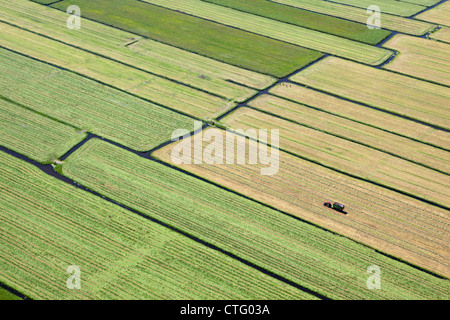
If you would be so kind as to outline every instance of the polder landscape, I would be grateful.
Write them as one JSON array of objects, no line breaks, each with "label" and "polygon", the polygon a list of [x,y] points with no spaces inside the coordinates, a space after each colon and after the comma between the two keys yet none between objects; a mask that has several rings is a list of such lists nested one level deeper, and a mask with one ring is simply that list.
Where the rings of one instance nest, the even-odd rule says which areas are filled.
[{"label": "polder landscape", "polygon": [[[0,299],[67,300],[449,300],[450,296],[450,2],[435,0],[177,0],[0,0]],[[335,201],[345,206],[332,208]]]}]

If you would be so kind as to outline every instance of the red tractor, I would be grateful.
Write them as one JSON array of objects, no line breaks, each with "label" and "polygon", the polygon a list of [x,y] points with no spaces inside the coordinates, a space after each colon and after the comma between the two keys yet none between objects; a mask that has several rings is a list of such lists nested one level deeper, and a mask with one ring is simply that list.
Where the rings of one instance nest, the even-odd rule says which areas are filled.
[{"label": "red tractor", "polygon": [[324,206],[331,208],[340,212],[344,212],[344,210],[345,206],[339,203],[335,202],[332,205],[331,202],[326,202],[325,201]]}]

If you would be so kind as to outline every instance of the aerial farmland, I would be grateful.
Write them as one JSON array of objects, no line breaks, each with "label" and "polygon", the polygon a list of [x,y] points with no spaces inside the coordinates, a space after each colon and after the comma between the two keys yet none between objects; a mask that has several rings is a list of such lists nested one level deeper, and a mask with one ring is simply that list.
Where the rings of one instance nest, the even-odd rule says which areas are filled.
[{"label": "aerial farmland", "polygon": [[[263,302],[321,300],[450,300],[450,2],[435,0],[47,0],[0,0],[0,300],[107,300],[256,301],[258,306],[237,310],[249,314],[271,313]],[[194,314],[201,311],[182,307],[173,314]]]}]

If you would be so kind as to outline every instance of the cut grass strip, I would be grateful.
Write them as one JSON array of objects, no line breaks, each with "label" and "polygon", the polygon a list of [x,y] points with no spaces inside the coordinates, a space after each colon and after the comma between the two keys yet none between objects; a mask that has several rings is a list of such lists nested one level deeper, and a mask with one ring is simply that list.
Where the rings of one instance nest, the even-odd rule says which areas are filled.
[{"label": "cut grass strip", "polygon": [[35,34],[0,22],[0,30],[3,34],[1,46],[5,47],[43,61],[56,65],[115,87],[165,106],[199,118],[208,117],[222,113],[235,105],[236,103],[157,76],[87,52]]},{"label": "cut grass strip", "polygon": [[[68,158],[58,170],[75,181],[107,197],[186,232],[250,262],[322,295],[335,299],[375,299],[409,297],[445,298],[448,294],[448,282],[444,281],[387,257],[359,244],[288,216],[188,175],[163,165],[138,156],[112,145],[96,139],[91,139]],[[367,266],[375,264],[384,270],[383,283],[383,290],[368,290],[366,286],[367,274]],[[235,169],[242,166],[229,166],[230,172]],[[320,202],[319,207],[324,208]],[[205,166],[211,168],[216,166]]]},{"label": "cut grass strip", "polygon": [[[449,175],[444,174],[380,151],[323,132],[315,129],[297,124],[254,110],[246,108],[241,108],[226,119],[225,123],[234,129],[255,129],[256,133],[261,129],[278,129],[280,134],[279,141],[280,148],[299,156],[363,179],[381,184],[440,204],[450,208],[450,202],[448,196],[450,192],[450,186],[445,182],[450,180]],[[436,161],[442,165],[441,170],[448,173],[450,167],[449,152],[443,151],[440,159],[436,153],[429,156],[436,157]],[[335,123],[322,119],[331,126],[346,126],[340,122]],[[263,144],[271,142],[262,139]],[[258,136],[252,136],[250,136],[258,140]]]},{"label": "cut grass strip", "polygon": [[[355,240],[383,252],[448,277],[450,273],[449,258],[449,235],[447,231],[450,221],[446,210],[422,202],[397,192],[346,175],[280,151],[278,161],[278,171],[272,175],[261,175],[261,169],[271,165],[249,164],[248,159],[245,165],[231,164],[208,164],[199,157],[207,153],[206,148],[212,149],[204,135],[202,147],[199,143],[192,143],[192,139],[203,139],[195,136],[189,140],[172,144],[156,151],[154,156],[191,173],[278,209]],[[337,253],[342,260],[351,263],[352,258],[345,256],[344,252],[348,252],[345,247],[335,248],[341,243],[330,237],[330,249]],[[225,146],[225,131],[220,130],[223,135],[225,153],[235,155],[235,150],[243,146],[248,150],[249,146],[239,139],[233,144]],[[324,201],[337,201],[345,205],[346,215],[323,206]],[[92,174],[83,178],[83,182],[93,187]],[[190,157],[187,152],[181,154],[179,147],[192,148]],[[100,188],[102,182],[97,182],[97,190],[111,194],[106,188]],[[293,231],[298,221],[292,220],[290,226]],[[74,174],[84,170],[79,166],[73,170]],[[191,160],[191,164],[177,162],[183,159]],[[322,245],[315,245],[313,251],[321,250]],[[80,159],[88,154],[88,150],[79,155]],[[323,258],[316,258],[319,267]],[[218,142],[220,132],[213,137]],[[306,268],[297,266],[303,273]],[[387,289],[380,294],[386,294],[391,290]],[[351,256],[360,256],[355,251]],[[89,163],[99,163],[98,159]],[[274,213],[272,219],[278,219]],[[294,233],[286,231],[285,235]],[[323,232],[317,229],[317,234]],[[121,197],[125,202],[126,196]],[[345,158],[345,149],[342,154]],[[110,180],[110,176],[104,178]],[[347,283],[345,279],[342,284]]]},{"label": "cut grass strip", "polygon": [[429,38],[444,42],[450,44],[450,27],[442,27],[441,29],[429,35]]},{"label": "cut grass strip", "polygon": [[399,0],[400,2],[404,2],[416,4],[424,6],[432,6],[436,4],[442,0]]},{"label": "cut grass strip", "polygon": [[[397,134],[442,148],[450,150],[450,133],[391,115],[387,113],[362,106],[358,104],[294,84],[280,84],[270,89],[270,93],[323,111],[335,115],[390,132]],[[297,109],[296,105],[285,104],[283,110],[277,111],[277,114],[287,118],[296,118]]]},{"label": "cut grass strip", "polygon": [[[450,167],[449,152],[403,137],[354,121],[297,103],[269,95],[264,95],[248,103],[249,106],[263,111],[335,136],[344,138],[401,157],[450,174]],[[259,119],[260,112],[253,112],[248,109],[244,108],[236,111],[222,120],[235,128],[241,128],[240,124],[247,125],[247,118]],[[299,134],[301,130],[297,131],[296,126],[283,122],[287,125],[286,130],[281,130],[282,134]],[[278,120],[271,118],[273,122],[264,126],[275,126],[284,128]]]},{"label": "cut grass strip", "polygon": [[340,3],[345,5],[358,7],[366,10],[369,6],[374,5],[378,6],[382,12],[401,16],[408,17],[417,13],[427,8],[421,5],[416,4],[407,2],[387,0],[333,0],[332,2]]},{"label": "cut grass strip", "polygon": [[[247,86],[257,89],[264,89],[275,81],[274,78],[219,62],[196,54],[141,37],[131,33],[98,23],[84,18],[82,28],[76,31],[66,28],[63,24],[67,17],[67,13],[22,0],[13,1],[0,0],[1,7],[0,20],[28,30],[63,42],[119,61],[155,74],[175,80],[232,100],[243,101],[257,92],[246,87]],[[235,83],[244,84],[242,86]]]},{"label": "cut grass strip", "polygon": [[423,20],[441,25],[443,25],[450,26],[449,15],[450,17],[450,2],[446,1],[439,5],[416,16],[415,19]]},{"label": "cut grass strip", "polygon": [[1,287],[0,288],[0,300],[3,301],[18,300],[22,300],[22,299],[5,289]]},{"label": "cut grass strip", "polygon": [[335,55],[367,64],[376,65],[380,64],[389,58],[392,54],[390,51],[380,48],[316,31],[273,20],[247,13],[196,0],[185,0],[181,2],[174,0],[142,0],[146,2],[199,17],[244,30],[304,47],[326,53]]},{"label": "cut grass strip", "polygon": [[[112,140],[134,149],[141,151],[149,150],[166,141],[170,140],[172,133],[177,128],[191,125],[191,118],[182,115],[75,74],[0,48],[0,95],[13,100],[26,107],[73,126]],[[33,112],[27,121],[28,128],[13,129],[14,124],[19,124],[21,120],[6,116],[5,131],[19,135],[20,139],[10,146],[20,147],[23,152],[32,147],[29,152],[36,155],[37,159],[47,162],[55,155],[60,155],[69,145],[82,138],[83,134],[75,135],[75,129],[68,130],[63,125],[53,124],[48,120],[48,128],[55,129],[44,135],[46,129],[45,120],[41,119],[39,123],[32,124]],[[41,134],[24,141],[25,135],[35,135],[39,128]],[[54,136],[60,134],[60,139]],[[39,139],[45,139],[39,144]],[[70,135],[70,139],[64,142]],[[42,147],[40,151],[36,150]]]},{"label": "cut grass strip", "polygon": [[278,77],[283,77],[321,57],[323,55],[317,52],[279,41],[232,28],[163,8],[134,0],[123,0],[119,1],[99,0],[95,1],[85,0],[73,0],[56,3],[53,7],[64,10],[70,5],[78,5],[83,11],[83,17],[120,28],[170,45],[190,51],[233,65]]},{"label": "cut grass strip", "polygon": [[385,69],[392,70],[426,80],[429,80],[439,84],[450,86],[450,45],[426,39],[403,35],[396,35],[382,46],[401,52],[393,61],[384,66]]},{"label": "cut grass strip", "polygon": [[362,24],[308,11],[302,10],[298,8],[287,6],[273,2],[264,0],[243,1],[237,0],[202,0],[202,1],[215,4],[275,20],[322,32],[357,41],[373,45],[377,44],[390,35],[389,31],[380,29],[371,30],[367,28],[366,24]]},{"label": "cut grass strip", "polygon": [[[219,252],[96,196],[47,175],[32,165],[0,151],[0,189],[2,193],[0,219],[0,280],[30,297],[37,300],[93,299],[111,299],[115,300],[130,299],[185,299],[190,300],[203,299],[251,299],[315,299],[315,297],[275,279]],[[79,266],[81,273],[81,290],[71,290],[67,288],[68,275],[67,268],[72,265]]]},{"label": "cut grass strip", "polygon": [[5,100],[0,97],[0,145],[24,155],[32,159],[41,163],[48,164],[56,160],[85,138],[86,134],[81,132],[75,128],[55,121],[24,108],[14,103]]},{"label": "cut grass strip", "polygon": [[[271,0],[271,1],[311,11],[358,22],[363,24],[367,24],[369,17],[366,8],[357,8],[326,1],[318,0]],[[385,29],[418,36],[426,34],[436,28],[436,26],[429,23],[424,22],[384,13],[382,14],[381,27]]]},{"label": "cut grass strip", "polygon": [[444,87],[387,71],[374,68],[334,57],[328,57],[289,78],[293,81],[343,97],[403,116],[428,123],[446,129],[450,129],[450,115],[448,111],[448,103],[450,99],[450,88]]}]

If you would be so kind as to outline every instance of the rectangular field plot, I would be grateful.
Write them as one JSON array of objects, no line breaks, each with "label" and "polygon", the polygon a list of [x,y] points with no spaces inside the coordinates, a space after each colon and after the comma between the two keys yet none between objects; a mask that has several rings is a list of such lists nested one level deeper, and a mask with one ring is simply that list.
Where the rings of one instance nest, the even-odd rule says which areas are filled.
[{"label": "rectangular field plot", "polygon": [[[300,221],[223,189],[148,159],[143,158],[99,140],[92,139],[70,156],[58,170],[64,175],[107,197],[186,232],[233,254],[318,293],[334,299],[408,297],[445,298],[448,294],[448,283],[376,252],[355,242]],[[367,266],[375,264],[385,271],[384,290],[367,290]],[[429,232],[436,232],[444,237],[448,236],[437,221],[444,219],[440,212],[430,212],[430,217],[418,218],[422,223],[423,219],[430,219],[434,222]],[[436,250],[441,253],[440,244],[435,245]],[[403,214],[396,213],[399,220]],[[445,240],[436,239],[440,243]]]},{"label": "rectangular field plot", "polygon": [[[212,146],[210,138],[206,139],[206,132],[213,129],[205,129],[202,145],[192,139],[202,139],[201,135],[169,145],[155,152],[154,156],[172,165],[261,202],[369,246],[437,273],[448,277],[450,273],[448,240],[450,239],[447,230],[449,219],[447,211],[382,187],[347,176],[280,151],[278,159],[278,171],[271,175],[262,175],[261,170],[270,166],[260,162],[251,165],[248,159],[244,164],[211,163],[209,157]],[[240,138],[229,145],[224,131],[215,129],[222,138],[224,145],[223,150],[227,157],[243,146],[250,150]],[[324,201],[337,201],[345,205],[345,213],[341,213],[323,206]],[[87,176],[82,183],[90,183]],[[214,141],[220,141],[218,136],[214,136]],[[339,249],[339,255],[347,249]],[[216,149],[216,155],[221,152]]]},{"label": "rectangular field plot", "polygon": [[450,27],[442,27],[442,28],[435,32],[429,35],[429,38],[444,42],[450,44]]},{"label": "rectangular field plot", "polygon": [[187,114],[199,117],[210,117],[221,113],[235,105],[233,101],[215,96],[158,76],[127,66],[115,61],[75,48],[4,23],[0,23],[0,31],[4,32],[2,38],[2,46],[40,60],[45,61],[70,70],[147,99]]},{"label": "rectangular field plot", "polygon": [[447,1],[435,7],[416,16],[415,19],[423,20],[441,25],[450,26],[449,15],[450,17],[450,2]]},{"label": "rectangular field plot", "polygon": [[403,35],[396,35],[382,46],[396,50],[400,52],[393,61],[384,66],[385,69],[392,70],[419,78],[432,81],[438,84],[450,86],[450,44],[443,43],[426,39]]},{"label": "rectangular field plot", "polygon": [[[192,119],[172,111],[72,73],[0,48],[0,95],[36,111],[73,126],[109,139],[140,151],[146,151],[170,139],[173,131],[179,127],[191,126]],[[42,145],[37,144],[38,135],[31,140],[37,147]],[[53,136],[58,132],[63,133],[61,128],[53,133],[46,133]],[[68,135],[47,143],[56,143]],[[70,129],[70,136],[74,137],[75,129]],[[44,160],[47,155],[40,155],[40,160]],[[50,152],[43,147],[43,153]],[[57,155],[63,150],[58,149]],[[59,127],[53,125],[54,130]],[[74,138],[64,144],[72,142]]]},{"label": "rectangular field plot", "polygon": [[[351,120],[283,99],[269,95],[264,95],[248,103],[249,106],[294,122],[292,123],[273,117],[269,117],[260,113],[246,108],[240,109],[232,113],[223,120],[234,128],[252,127],[261,128],[267,127],[271,128],[280,127],[282,134],[286,133],[294,139],[286,142],[290,147],[295,142],[303,141],[301,130],[296,123],[339,137],[365,145],[421,164],[450,174],[450,152],[427,145]],[[284,143],[281,148],[288,147]]]},{"label": "rectangular field plot", "polygon": [[[325,112],[334,115],[357,122],[389,132],[393,133],[439,147],[448,151],[450,150],[450,133],[417,123],[376,110],[342,99],[301,86],[286,83],[278,85],[269,90],[270,93],[281,97]],[[284,104],[281,109],[277,109],[276,114],[286,118],[294,119],[298,117],[296,105],[288,104]],[[272,103],[271,108],[276,108]]]},{"label": "rectangular field plot", "polygon": [[[0,151],[0,188],[2,192],[0,218],[0,281],[33,299],[43,300],[90,299],[194,299],[315,299],[315,297],[264,274],[219,252],[100,198],[47,175],[36,168]],[[79,266],[81,273],[81,290],[70,290],[67,286],[69,275],[67,268],[72,265]]]},{"label": "rectangular field plot", "polygon": [[0,98],[0,145],[26,156],[38,162],[46,164],[51,163],[56,160],[85,138],[86,134],[81,132],[75,128],[50,119],[13,103]]},{"label": "rectangular field plot", "polygon": [[374,5],[378,6],[381,10],[381,12],[408,17],[417,13],[427,8],[421,5],[416,4],[409,2],[398,1],[386,0],[332,0],[335,2],[350,6],[354,6],[359,7],[366,10],[369,6]]},{"label": "rectangular field plot", "polygon": [[180,48],[190,51],[230,64],[277,77],[283,77],[321,57],[321,53],[258,35],[187,15],[139,1],[131,0],[112,1],[106,0],[73,0],[58,2],[52,6],[65,11],[68,5],[77,5],[82,8],[84,17],[122,29]]},{"label": "rectangular field plot", "polygon": [[384,110],[403,116],[428,123],[446,129],[450,129],[450,114],[448,110],[448,101],[450,101],[450,88],[422,81],[387,71],[374,68],[334,57],[328,57],[291,77],[290,80],[330,93]]},{"label": "rectangular field plot", "polygon": [[[330,168],[334,168],[340,171],[399,190],[406,193],[449,207],[450,203],[448,196],[450,192],[450,186],[444,182],[449,181],[448,174],[441,173],[383,152],[304,126],[299,125],[255,110],[244,108],[234,113],[224,121],[234,129],[241,129],[245,130],[254,129],[255,134],[260,129],[279,129],[279,145],[282,149],[318,163]],[[443,157],[437,161],[442,164],[441,169],[445,172],[449,172],[450,158],[447,151],[442,151]],[[259,139],[251,133],[252,138]],[[271,143],[263,139],[263,143]]]},{"label": "rectangular field plot", "polygon": [[143,0],[146,2],[206,19],[212,20],[223,24],[248,31],[271,38],[276,39],[318,51],[373,65],[377,65],[388,59],[392,54],[390,51],[377,47],[312,30],[254,15],[196,0],[185,0],[181,2],[174,0]]},{"label": "rectangular field plot", "polygon": [[84,18],[82,28],[75,32],[63,25],[68,15],[64,12],[32,3],[26,0],[18,0],[13,2],[6,0],[0,0],[1,7],[0,18],[3,21],[25,29],[91,52],[105,56],[155,74],[177,81],[231,100],[241,101],[245,100],[257,92],[249,88],[264,89],[276,80],[269,76],[239,68],[155,41],[143,38],[137,35],[89,20]]},{"label": "rectangular field plot", "polygon": [[[367,7],[363,8],[353,7],[332,2],[319,0],[271,0],[278,3],[332,16],[346,19],[351,21],[355,21],[366,25],[368,20]],[[420,36],[425,34],[436,28],[436,26],[426,22],[406,18],[400,16],[383,13],[382,16],[382,28],[403,33]]]},{"label": "rectangular field plot", "polygon": [[375,45],[391,34],[388,30],[376,29],[372,30],[368,28],[366,24],[362,24],[333,17],[280,4],[271,1],[261,0],[246,1],[234,0],[205,0],[203,1],[215,4],[275,20],[292,24],[310,29],[315,30],[349,39]]}]

